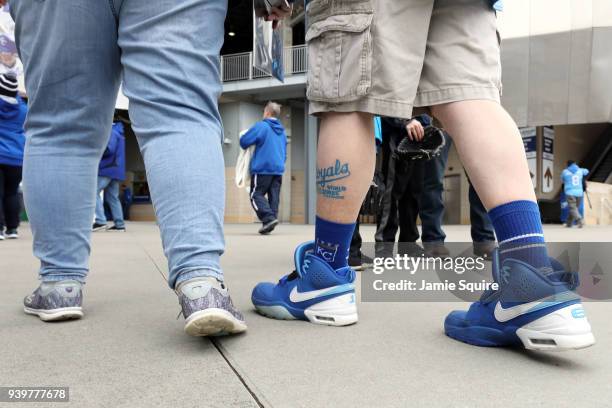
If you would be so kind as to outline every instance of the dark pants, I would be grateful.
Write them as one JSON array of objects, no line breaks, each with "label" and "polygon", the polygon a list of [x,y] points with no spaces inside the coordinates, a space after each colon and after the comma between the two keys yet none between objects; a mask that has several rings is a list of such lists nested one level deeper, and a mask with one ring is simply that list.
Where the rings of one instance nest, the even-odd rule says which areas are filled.
[{"label": "dark pants", "polygon": [[444,213],[444,201],[443,197],[444,185],[444,175],[450,148],[452,142],[449,136],[445,132],[446,145],[439,156],[423,163],[424,170],[423,185],[423,191],[421,196],[420,215],[422,226],[422,242],[444,242],[446,236],[442,228],[442,224]]},{"label": "dark pants", "polygon": [[0,232],[6,226],[7,229],[16,229],[19,225],[20,206],[18,194],[19,185],[22,179],[22,167],[4,165],[0,163]]},{"label": "dark pants", "polygon": [[583,197],[567,195],[566,199],[568,203],[569,209],[569,215],[567,220],[566,225],[570,227],[574,224],[575,220],[579,225],[583,225],[582,217],[580,213],[580,208],[583,198]]},{"label": "dark pants", "polygon": [[[446,236],[442,228],[442,224],[444,213],[444,200],[443,196],[444,186],[444,175],[452,140],[446,133],[445,136],[446,144],[440,156],[424,163],[423,192],[421,196],[420,216],[422,224],[422,242],[444,242]],[[485,208],[470,182],[469,191],[471,234],[473,242],[495,241],[494,230]]]},{"label": "dark pants", "polygon": [[251,176],[251,203],[261,222],[265,224],[273,220],[277,219],[278,213],[281,186],[282,182],[282,175],[270,175],[256,174]]},{"label": "dark pants", "polygon": [[395,141],[392,137],[387,143],[383,138],[382,152],[383,156],[382,165],[382,170],[385,183],[382,200],[377,219],[377,230],[375,236],[376,242],[395,242],[398,226],[400,230],[399,242],[414,242],[418,240],[419,234],[416,223],[422,186],[423,168],[422,163],[398,160],[394,154],[395,148]]},{"label": "dark pants", "polygon": [[495,241],[494,229],[487,212],[479,197],[470,181],[469,192],[470,213],[471,231],[472,242],[478,242]]}]

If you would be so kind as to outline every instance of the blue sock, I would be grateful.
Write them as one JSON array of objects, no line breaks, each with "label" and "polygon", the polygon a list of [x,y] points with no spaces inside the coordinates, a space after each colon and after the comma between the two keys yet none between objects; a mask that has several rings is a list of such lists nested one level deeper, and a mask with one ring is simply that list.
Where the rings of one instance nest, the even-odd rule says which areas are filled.
[{"label": "blue sock", "polygon": [[350,244],[356,223],[344,224],[332,222],[316,217],[315,232],[315,255],[324,260],[335,270],[348,266],[348,260]]},{"label": "blue sock", "polygon": [[496,207],[489,211],[489,216],[494,227],[499,244],[500,261],[508,258],[517,259],[539,269],[544,273],[551,272],[552,269],[545,244],[543,229],[540,217],[540,212],[537,203],[530,201],[515,201]]}]

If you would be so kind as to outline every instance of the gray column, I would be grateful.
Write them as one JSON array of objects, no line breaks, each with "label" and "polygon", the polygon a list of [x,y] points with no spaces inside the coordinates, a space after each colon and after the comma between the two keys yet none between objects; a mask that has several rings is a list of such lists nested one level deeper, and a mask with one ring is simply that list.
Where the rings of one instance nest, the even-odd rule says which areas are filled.
[{"label": "gray column", "polygon": [[317,147],[318,125],[318,119],[308,114],[309,107],[307,102],[305,106],[304,115],[305,115],[304,124],[304,151],[306,156],[304,173],[305,203],[305,222],[308,224],[314,224],[316,215],[316,159]]}]

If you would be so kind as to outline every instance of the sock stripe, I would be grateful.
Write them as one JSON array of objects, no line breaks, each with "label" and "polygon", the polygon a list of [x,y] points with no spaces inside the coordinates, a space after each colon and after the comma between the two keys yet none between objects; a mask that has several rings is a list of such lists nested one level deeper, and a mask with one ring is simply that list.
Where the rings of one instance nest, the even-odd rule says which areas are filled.
[{"label": "sock stripe", "polygon": [[536,243],[538,244],[533,244],[525,245],[518,247],[514,247],[501,250],[500,249],[500,254],[504,254],[515,251],[527,249],[536,248],[546,248],[546,245],[543,243]]},{"label": "sock stripe", "polygon": [[522,261],[538,269],[550,268],[550,261],[548,257],[538,205],[535,201],[521,200],[503,204],[489,211],[489,215],[495,230],[498,241],[501,261],[509,257]]},{"label": "sock stripe", "polygon": [[516,236],[499,242],[500,245],[508,243],[514,241],[527,238],[538,237],[544,239],[544,234],[542,233],[531,233],[529,234],[525,234]]}]

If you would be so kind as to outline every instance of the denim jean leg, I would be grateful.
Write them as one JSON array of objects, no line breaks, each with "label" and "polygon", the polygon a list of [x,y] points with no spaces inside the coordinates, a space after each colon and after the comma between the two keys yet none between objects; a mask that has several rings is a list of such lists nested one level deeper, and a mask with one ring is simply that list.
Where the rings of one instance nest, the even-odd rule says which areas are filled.
[{"label": "denim jean leg", "polygon": [[107,220],[104,208],[104,202],[106,193],[105,190],[111,181],[111,179],[107,177],[98,176],[97,192],[96,197],[95,222],[97,224],[106,224]]},{"label": "denim jean leg", "polygon": [[473,242],[478,242],[495,241],[494,229],[487,212],[470,181],[469,194],[470,211],[471,231],[471,235]]},{"label": "denim jean leg", "polygon": [[16,23],[16,40],[25,70],[26,88],[29,99],[29,112],[25,127],[27,139],[24,163],[24,196],[33,236],[34,255],[41,260],[40,276],[43,281],[55,281],[69,279],[84,281],[88,272],[91,226],[94,213],[98,164],[108,139],[120,78],[119,51],[116,41],[116,23],[108,3],[103,1],[88,2],[86,8],[81,0],[64,0],[60,1],[16,1],[11,3],[11,13]]},{"label": "denim jean leg", "polygon": [[424,163],[423,190],[421,196],[420,215],[422,226],[422,232],[421,236],[423,242],[444,242],[446,236],[442,228],[442,224],[444,213],[444,202],[443,198],[444,180],[444,175],[450,148],[452,142],[449,136],[445,133],[446,144],[439,156]]},{"label": "denim jean leg", "polygon": [[169,263],[169,285],[172,289],[180,282],[194,277],[208,276],[223,280],[219,259],[224,249],[223,224],[225,194],[224,165],[222,150],[222,126],[218,106],[218,98],[222,89],[220,81],[220,50],[223,40],[227,1],[197,0],[130,0],[123,3],[119,11],[119,44],[122,50],[121,60],[124,70],[124,90],[130,101],[130,118],[143,155],[154,207],[160,227],[164,251]]},{"label": "denim jean leg", "polygon": [[109,205],[113,220],[114,225],[118,228],[124,228],[125,225],[123,217],[123,212],[121,203],[119,198],[120,184],[118,180],[112,179],[105,190],[105,196],[104,201]]}]

